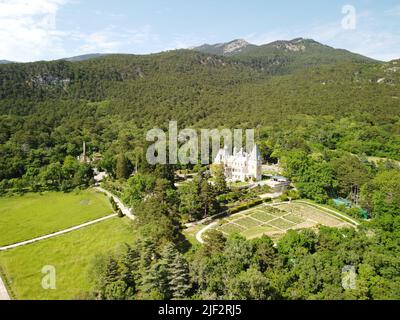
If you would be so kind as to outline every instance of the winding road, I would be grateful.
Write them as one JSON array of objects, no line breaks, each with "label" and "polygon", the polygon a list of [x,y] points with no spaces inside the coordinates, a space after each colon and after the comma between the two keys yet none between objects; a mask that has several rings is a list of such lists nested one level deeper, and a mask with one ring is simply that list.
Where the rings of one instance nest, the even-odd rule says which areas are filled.
[{"label": "winding road", "polygon": [[100,192],[105,193],[108,197],[112,197],[119,207],[124,215],[133,221],[134,221],[136,217],[133,214],[129,208],[125,206],[119,198],[110,192],[100,187],[95,187],[94,189]]}]

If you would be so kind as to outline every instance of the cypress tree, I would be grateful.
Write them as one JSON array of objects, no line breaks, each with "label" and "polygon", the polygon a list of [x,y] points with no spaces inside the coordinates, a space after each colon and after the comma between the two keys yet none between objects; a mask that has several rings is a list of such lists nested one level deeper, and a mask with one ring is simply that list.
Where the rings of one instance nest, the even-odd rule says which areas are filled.
[{"label": "cypress tree", "polygon": [[117,158],[116,171],[116,178],[119,179],[125,179],[129,177],[128,167],[128,163],[126,158],[124,154],[120,154]]},{"label": "cypress tree", "polygon": [[218,166],[216,166],[214,171],[215,181],[215,189],[218,195],[219,194],[220,195],[226,193],[228,190],[226,179],[224,166],[222,165]]}]

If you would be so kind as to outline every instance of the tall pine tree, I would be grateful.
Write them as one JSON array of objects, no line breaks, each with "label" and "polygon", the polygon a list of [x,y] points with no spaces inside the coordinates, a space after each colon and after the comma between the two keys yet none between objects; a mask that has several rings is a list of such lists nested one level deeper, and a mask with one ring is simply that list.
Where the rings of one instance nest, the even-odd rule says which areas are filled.
[{"label": "tall pine tree", "polygon": [[187,297],[187,294],[190,288],[190,283],[189,270],[188,263],[180,253],[177,253],[173,262],[170,266],[170,273],[169,275],[170,279],[169,283],[171,292],[174,299],[183,299]]}]

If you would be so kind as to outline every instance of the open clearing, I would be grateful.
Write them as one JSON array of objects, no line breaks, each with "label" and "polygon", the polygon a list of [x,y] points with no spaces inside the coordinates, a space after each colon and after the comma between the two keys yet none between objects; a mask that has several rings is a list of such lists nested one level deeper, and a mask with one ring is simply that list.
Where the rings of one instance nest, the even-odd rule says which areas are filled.
[{"label": "open clearing", "polygon": [[103,217],[112,213],[111,206],[107,197],[100,193],[93,190],[87,190],[76,193],[64,193],[50,192],[42,194],[27,194],[23,196],[17,196],[0,198],[0,246],[4,246],[28,240],[65,229],[93,220]]},{"label": "open clearing", "polygon": [[321,225],[331,227],[353,227],[353,225],[341,218],[306,203],[293,202],[291,203],[284,203],[273,205],[263,205],[249,210],[245,212],[239,213],[225,219],[221,220],[220,224],[217,229],[226,235],[235,233],[239,233],[249,239],[260,237],[266,235],[274,239],[278,238],[285,234],[288,230],[297,230],[309,228],[315,228]]},{"label": "open clearing", "polygon": [[[113,218],[104,222],[61,236],[8,251],[0,253],[0,268],[13,293],[17,299],[30,300],[67,300],[74,299],[80,293],[91,289],[91,285],[88,279],[88,267],[95,256],[99,254],[114,250],[125,243],[133,244],[134,235],[130,220],[126,218]],[[44,290],[41,285],[42,279],[45,275],[41,271],[44,266],[54,266],[56,270],[56,290]]]}]

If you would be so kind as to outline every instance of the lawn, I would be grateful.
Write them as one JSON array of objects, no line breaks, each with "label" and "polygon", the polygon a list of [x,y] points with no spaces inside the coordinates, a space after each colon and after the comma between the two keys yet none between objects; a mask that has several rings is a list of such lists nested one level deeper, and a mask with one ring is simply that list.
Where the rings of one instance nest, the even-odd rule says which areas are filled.
[{"label": "lawn", "polygon": [[[17,299],[32,300],[64,299],[68,300],[73,299],[80,293],[92,287],[87,277],[87,269],[95,255],[114,250],[124,243],[134,243],[134,234],[131,221],[126,218],[113,218],[74,232],[23,247],[0,253],[0,266]],[[45,290],[40,286],[44,275],[40,272],[44,266],[54,266],[56,270],[56,290]]]},{"label": "lawn", "polygon": [[249,217],[250,218],[244,218],[234,221],[234,223],[244,227],[246,228],[250,228],[258,226],[260,223],[256,220],[253,219]]},{"label": "lawn", "polygon": [[296,224],[300,224],[306,221],[306,220],[294,214],[290,214],[290,215],[285,216],[285,219],[290,221]]},{"label": "lawn", "polygon": [[272,215],[276,217],[281,217],[288,214],[288,212],[275,207],[268,206],[264,208],[265,212]]},{"label": "lawn", "polygon": [[283,219],[279,218],[280,219],[276,219],[270,222],[269,225],[276,227],[280,229],[285,230],[289,229],[295,226],[295,223],[292,223]]},{"label": "lawn", "polygon": [[242,235],[249,239],[252,239],[273,233],[275,233],[280,230],[274,228],[274,227],[267,225],[263,225],[261,226],[255,227],[242,232]]},{"label": "lawn", "polygon": [[112,209],[106,196],[93,190],[88,190],[77,193],[63,193],[51,192],[42,194],[28,194],[21,196],[17,196],[0,198],[0,246],[5,246],[58,231],[102,217],[112,213]]},{"label": "lawn", "polygon": [[266,212],[261,211],[257,211],[252,214],[252,217],[256,219],[264,222],[268,222],[274,219],[276,219],[277,218],[273,216],[266,213]]},{"label": "lawn", "polygon": [[222,226],[219,228],[217,229],[220,231],[227,234],[239,233],[246,230],[245,228],[238,225],[237,225],[230,223],[231,224],[226,224]]}]

